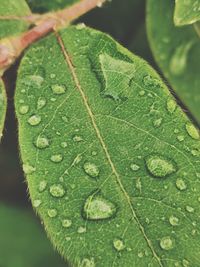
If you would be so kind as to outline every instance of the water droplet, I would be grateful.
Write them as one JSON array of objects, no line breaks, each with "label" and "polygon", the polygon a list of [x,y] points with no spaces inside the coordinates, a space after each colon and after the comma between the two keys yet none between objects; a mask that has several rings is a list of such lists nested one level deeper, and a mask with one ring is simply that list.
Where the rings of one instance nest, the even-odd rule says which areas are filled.
[{"label": "water droplet", "polygon": [[57,210],[55,209],[49,209],[47,212],[48,216],[51,218],[53,218],[57,216]]},{"label": "water droplet", "polygon": [[163,237],[160,241],[160,247],[164,250],[170,250],[174,248],[174,240],[170,238],[172,237],[167,236],[165,237]]},{"label": "water droplet", "polygon": [[80,136],[77,135],[73,136],[73,141],[78,142],[84,141],[82,140],[84,139]]},{"label": "water droplet", "polygon": [[85,258],[84,258],[78,266],[79,267],[95,267],[95,265],[94,258],[89,259]]},{"label": "water droplet", "polygon": [[44,97],[40,97],[37,102],[37,108],[38,110],[43,108],[46,104],[47,102],[45,98]]},{"label": "water droplet", "polygon": [[72,225],[72,221],[68,219],[64,219],[62,222],[62,225],[64,228],[68,228]]},{"label": "water droplet", "polygon": [[62,142],[61,145],[62,148],[66,148],[68,146],[67,142]]},{"label": "water droplet", "polygon": [[43,136],[38,136],[38,137],[35,142],[36,143],[34,143],[37,148],[43,149],[48,147],[49,145],[49,139],[48,141],[47,137]]},{"label": "water droplet", "polygon": [[185,182],[182,178],[178,178],[176,181],[176,185],[177,189],[180,189],[178,190],[182,191],[187,189],[187,186]]},{"label": "water droplet", "polygon": [[154,127],[158,128],[159,127],[161,126],[163,119],[161,118],[157,119],[153,122]]},{"label": "water droplet", "polygon": [[41,205],[42,201],[38,199],[37,199],[33,201],[33,207],[36,208],[37,208]]},{"label": "water droplet", "polygon": [[84,163],[84,167],[83,165],[84,170],[86,173],[87,174],[93,178],[94,178],[98,177],[100,172],[98,167],[93,163],[89,162]]},{"label": "water droplet", "polygon": [[51,87],[54,94],[60,95],[65,93],[66,91],[66,87],[64,85],[60,85],[56,84],[57,85],[52,85]]},{"label": "water droplet", "polygon": [[194,43],[194,41],[190,41],[190,42],[183,44],[176,48],[176,49],[171,59],[169,67],[172,74],[176,76],[180,76],[181,75],[185,72],[187,65],[188,54],[190,50]]},{"label": "water droplet", "polygon": [[50,78],[53,79],[55,79],[56,75],[57,74],[52,73],[51,75],[50,73]]},{"label": "water droplet", "polygon": [[146,164],[147,168],[151,174],[155,177],[161,177],[159,178],[165,177],[175,172],[176,172],[176,168],[174,163],[170,160],[165,158],[165,157],[158,155],[152,155],[146,158]]},{"label": "water droplet", "polygon": [[190,206],[186,206],[186,211],[190,212],[188,213],[193,213],[194,212],[194,208]]},{"label": "water droplet", "polygon": [[45,191],[45,190],[47,186],[47,181],[44,180],[40,182],[39,185],[39,189],[38,187],[39,192],[41,192]]},{"label": "water droplet", "polygon": [[61,184],[55,184],[50,187],[50,192],[53,197],[58,197],[56,198],[63,197],[65,194],[65,190]]},{"label": "water droplet", "polygon": [[177,106],[177,104],[175,100],[173,99],[169,99],[167,102],[167,108],[168,112],[172,114],[175,110]]},{"label": "water droplet", "polygon": [[84,205],[84,210],[83,208],[85,218],[91,220],[98,220],[107,219],[112,217],[116,214],[117,210],[116,206],[110,201],[106,199],[100,195],[99,194],[97,195],[92,194],[92,195],[88,197]]},{"label": "water droplet", "polygon": [[169,217],[169,221],[172,226],[177,226],[179,224],[179,220],[176,216],[172,215]]},{"label": "water droplet", "polygon": [[76,29],[79,30],[81,30],[85,28],[87,26],[83,23],[80,23],[76,25]]},{"label": "water droplet", "polygon": [[115,239],[113,240],[113,244],[114,248],[118,251],[121,251],[125,249],[125,245],[123,241],[124,240],[119,239]]},{"label": "water droplet", "polygon": [[189,267],[189,261],[188,261],[185,259],[184,258],[182,262],[183,266],[184,267]]},{"label": "water droplet", "polygon": [[186,122],[186,129],[189,135],[194,139],[198,140],[200,137],[199,131],[198,130],[192,123],[188,122],[187,124]]},{"label": "water droplet", "polygon": [[144,96],[145,95],[145,91],[143,90],[142,89],[139,93],[140,96]]},{"label": "water droplet", "polygon": [[19,110],[20,114],[24,115],[28,113],[29,109],[29,106],[25,105],[21,105],[23,106],[20,106]]},{"label": "water droplet", "polygon": [[33,115],[28,119],[28,123],[32,126],[35,126],[39,124],[41,121],[41,117],[38,115]]},{"label": "water droplet", "polygon": [[[104,96],[109,97],[116,101],[121,99],[121,100],[125,99],[129,96],[131,92],[130,87],[130,82],[134,75],[135,71],[135,67],[134,63],[127,62],[110,56],[111,55],[105,54],[100,54],[99,58],[101,66],[101,68],[104,78],[105,87],[101,94]],[[115,77],[117,73],[117,78],[115,78]]]},{"label": "water droplet", "polygon": [[146,87],[160,87],[161,85],[161,81],[160,81],[156,78],[155,78],[150,75],[148,75],[143,78],[143,82]]},{"label": "water droplet", "polygon": [[131,170],[134,171],[138,171],[140,168],[140,166],[134,163],[133,162],[130,166]]},{"label": "water droplet", "polygon": [[144,254],[143,252],[139,252],[138,255],[139,258],[143,258]]},{"label": "water droplet", "polygon": [[62,120],[67,123],[69,122],[69,117],[63,116],[62,115]]},{"label": "water droplet", "polygon": [[79,234],[85,233],[86,231],[86,227],[80,226],[77,231]]},{"label": "water droplet", "polygon": [[23,169],[24,173],[28,175],[29,174],[31,174],[36,171],[36,168],[31,165],[27,164],[23,164]]},{"label": "water droplet", "polygon": [[184,141],[185,137],[182,135],[178,135],[177,138],[178,141],[180,142]]},{"label": "water droplet", "polygon": [[34,86],[41,87],[42,83],[43,83],[44,79],[42,76],[38,75],[28,75],[24,80],[24,84],[26,84],[28,86]]},{"label": "water droplet", "polygon": [[55,163],[59,163],[63,160],[63,156],[60,154],[56,154],[51,156],[51,161]]}]

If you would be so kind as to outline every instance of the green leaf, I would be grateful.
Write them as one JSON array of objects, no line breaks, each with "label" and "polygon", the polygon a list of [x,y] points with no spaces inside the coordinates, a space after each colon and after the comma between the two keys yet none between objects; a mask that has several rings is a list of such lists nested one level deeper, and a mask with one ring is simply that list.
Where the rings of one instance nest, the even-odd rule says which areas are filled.
[{"label": "green leaf", "polygon": [[200,1],[198,0],[176,0],[175,12],[174,17],[174,21],[177,26],[187,25],[188,24],[192,24],[200,20]]},{"label": "green leaf", "polygon": [[5,119],[7,106],[6,94],[4,86],[4,84],[1,78],[0,79],[0,139],[1,139],[4,126]]},{"label": "green leaf", "polygon": [[[25,16],[30,14],[30,11],[25,1],[26,0],[0,0],[0,17],[1,15],[0,24],[0,39],[4,38],[8,36],[16,35],[16,34],[24,31],[29,28],[29,24],[21,20],[13,19],[12,20],[12,16]],[[7,17],[11,16],[11,19],[5,19],[1,18],[4,16]]]},{"label": "green leaf", "polygon": [[[122,266],[126,267],[139,266],[174,266],[188,263],[192,266],[200,266],[199,250],[200,242],[198,221],[200,216],[199,193],[200,188],[199,179],[200,174],[199,157],[200,151],[199,132],[188,119],[179,107],[158,75],[146,62],[130,53],[108,36],[100,32],[79,25],[61,31],[44,39],[28,50],[19,68],[15,102],[19,127],[19,141],[24,170],[26,174],[32,203],[39,202],[37,210],[53,243],[72,266]],[[25,108],[26,112],[20,112]]]},{"label": "green leaf", "polygon": [[159,0],[149,0],[147,3],[147,23],[148,35],[152,50],[156,61],[175,92],[193,115],[199,123],[200,122],[199,87],[200,51],[199,39],[192,25],[180,28],[175,27],[173,21],[174,2],[170,0],[161,1]]},{"label": "green leaf", "polygon": [[49,1],[45,0],[26,0],[28,4],[33,12],[37,12],[42,13],[50,11],[55,10],[63,9],[64,7],[69,6],[79,1],[80,0],[53,0]]},{"label": "green leaf", "polygon": [[31,213],[19,208],[15,208],[7,206],[0,204],[0,218],[1,216],[0,225],[0,266],[5,267],[42,267],[46,266],[51,267],[66,267],[66,264],[64,264],[53,250],[49,242],[45,236],[39,224],[35,220]]}]

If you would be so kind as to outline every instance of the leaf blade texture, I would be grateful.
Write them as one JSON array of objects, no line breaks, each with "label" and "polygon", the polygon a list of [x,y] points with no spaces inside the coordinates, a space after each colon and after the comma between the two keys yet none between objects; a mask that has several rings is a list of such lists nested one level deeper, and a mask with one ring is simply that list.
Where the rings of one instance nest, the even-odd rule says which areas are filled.
[{"label": "leaf blade texture", "polygon": [[[146,62],[130,53],[105,34],[78,25],[52,35],[32,47],[26,54],[19,69],[15,102],[19,126],[19,141],[24,168],[27,178],[32,202],[40,201],[37,211],[44,222],[46,230],[59,251],[72,266],[148,266],[169,266],[172,260],[180,264],[184,261],[195,265],[199,264],[198,252],[199,238],[198,232],[186,237],[188,229],[193,230],[192,224],[187,222],[196,220],[199,213],[198,196],[198,155],[192,155],[194,146],[198,152],[199,133],[177,105],[167,89],[156,73]],[[26,114],[20,112],[21,98],[28,107]],[[192,182],[195,182],[196,193],[191,190]],[[184,140],[187,152],[180,141],[180,135]],[[177,220],[182,226],[174,228]]]},{"label": "leaf blade texture", "polygon": [[[154,57],[156,61],[163,73],[175,92],[192,114],[198,122],[200,122],[199,89],[199,71],[200,65],[199,61],[200,53],[199,38],[192,26],[187,26],[179,28],[174,26],[173,17],[174,3],[169,0],[165,1],[149,0],[147,4],[147,27],[149,40]],[[166,12],[166,16],[162,15]],[[163,25],[161,29],[159,25]]]},{"label": "leaf blade texture", "polygon": [[185,25],[192,24],[200,20],[200,1],[198,0],[193,0],[187,1],[177,0],[176,3],[175,8],[174,21],[177,26],[181,26]]}]

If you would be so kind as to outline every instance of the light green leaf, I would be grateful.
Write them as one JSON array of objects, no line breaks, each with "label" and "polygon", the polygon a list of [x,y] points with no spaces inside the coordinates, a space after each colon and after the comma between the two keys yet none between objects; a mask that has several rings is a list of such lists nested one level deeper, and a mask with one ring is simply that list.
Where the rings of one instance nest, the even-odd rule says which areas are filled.
[{"label": "light green leaf", "polygon": [[14,16],[25,16],[30,14],[30,11],[25,1],[26,0],[0,0],[0,17],[1,15],[0,24],[0,39],[4,38],[8,36],[15,35],[28,29],[29,25],[25,22],[21,20],[13,19],[4,19],[1,17],[6,16],[4,17]]},{"label": "light green leaf", "polygon": [[174,5],[173,1],[169,0],[162,1],[158,0],[149,0],[147,7],[147,26],[149,39],[154,56],[159,66],[175,92],[193,115],[199,123],[200,121],[200,98],[199,89],[200,81],[199,77],[200,61],[200,48],[198,35],[196,33],[193,26],[188,26],[180,28],[175,27],[173,21],[173,15]]},{"label": "light green leaf", "polygon": [[5,267],[42,267],[46,266],[51,267],[66,267],[66,265],[54,251],[49,242],[45,236],[38,222],[36,222],[33,216],[28,212],[19,208],[15,208],[7,206],[0,204],[0,246],[0,266]]},{"label": "light green leaf", "polygon": [[[194,266],[200,266],[199,250],[200,240],[198,220],[200,215],[199,194],[200,186],[199,181],[200,171],[199,160],[200,148],[199,133],[176,103],[166,87],[157,74],[145,61],[133,55],[105,34],[78,25],[64,30],[41,41],[28,50],[19,68],[15,102],[19,126],[19,140],[22,159],[33,205],[38,200],[41,205],[35,205],[49,235],[61,254],[74,266],[96,266],[100,267],[121,266],[127,267],[140,266],[159,267],[187,264]],[[26,112],[20,112],[26,106]]]},{"label": "light green leaf", "polygon": [[7,106],[6,94],[4,86],[4,84],[1,78],[0,79],[0,139],[1,139],[4,126],[5,119]]},{"label": "light green leaf", "polygon": [[174,21],[177,26],[187,25],[188,24],[192,24],[200,20],[200,1],[198,0],[176,0],[175,12],[174,17]]}]

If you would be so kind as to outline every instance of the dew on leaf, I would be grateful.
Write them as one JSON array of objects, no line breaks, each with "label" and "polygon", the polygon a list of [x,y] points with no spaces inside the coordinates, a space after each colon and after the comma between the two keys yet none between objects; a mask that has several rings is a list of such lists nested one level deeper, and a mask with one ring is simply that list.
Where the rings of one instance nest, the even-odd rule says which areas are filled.
[{"label": "dew on leaf", "polygon": [[182,135],[178,135],[177,138],[178,141],[180,142],[184,141],[185,137]]},{"label": "dew on leaf", "polygon": [[188,213],[193,213],[194,212],[194,208],[190,206],[187,205],[185,209],[186,209],[186,211],[190,212]]},{"label": "dew on leaf", "polygon": [[163,119],[161,118],[157,119],[153,122],[154,127],[158,128],[159,127],[161,126]]},{"label": "dew on leaf", "polygon": [[43,181],[40,181],[38,191],[39,189],[39,193],[40,192],[46,191],[45,190],[47,186],[47,181],[45,180],[41,180]]},{"label": "dew on leaf", "polygon": [[36,208],[37,208],[41,205],[42,201],[38,199],[37,199],[33,201],[33,207]]},{"label": "dew on leaf", "polygon": [[62,226],[65,228],[69,228],[72,224],[72,221],[69,219],[64,219],[62,222]]},{"label": "dew on leaf", "polygon": [[29,174],[31,174],[35,172],[36,170],[37,169],[33,166],[28,164],[23,164],[23,169],[24,173],[28,175]]},{"label": "dew on leaf", "polygon": [[53,85],[51,87],[54,94],[60,95],[65,93],[66,91],[66,87],[64,85],[60,85],[57,84]]},{"label": "dew on leaf", "polygon": [[80,267],[95,267],[95,263],[94,258],[89,258],[91,259],[85,258],[80,262],[81,263],[77,266]]},{"label": "dew on leaf", "polygon": [[150,75],[146,75],[143,79],[143,82],[146,87],[160,87],[161,83],[158,79],[155,78]]},{"label": "dew on leaf", "polygon": [[194,139],[198,140],[200,138],[200,134],[198,130],[192,123],[188,122],[187,124],[186,122],[186,129],[189,135]]},{"label": "dew on leaf", "polygon": [[37,148],[42,149],[47,148],[49,145],[49,141],[47,137],[45,136],[38,136],[34,143]]},{"label": "dew on leaf", "polygon": [[33,115],[28,119],[28,123],[32,126],[38,126],[36,125],[40,124],[41,120],[41,116],[39,115]]},{"label": "dew on leaf", "polygon": [[34,86],[41,87],[42,83],[43,83],[44,79],[42,76],[38,75],[30,75],[28,76],[24,79],[24,83],[28,86]]},{"label": "dew on leaf", "polygon": [[167,102],[167,108],[168,112],[172,114],[175,110],[177,106],[177,104],[175,100],[173,99],[169,99]]},{"label": "dew on leaf", "polygon": [[69,117],[63,116],[62,115],[62,120],[67,123],[69,122]]},{"label": "dew on leaf", "polygon": [[140,168],[140,166],[134,163],[133,162],[130,166],[131,170],[134,171],[138,171]]},{"label": "dew on leaf", "polygon": [[114,248],[118,251],[121,251],[125,249],[125,245],[123,241],[124,240],[118,239],[117,238],[113,240],[113,244]]},{"label": "dew on leaf", "polygon": [[40,97],[39,99],[38,97],[37,104],[37,108],[38,110],[43,108],[46,104],[47,102],[45,98],[44,97]]},{"label": "dew on leaf", "polygon": [[89,220],[99,220],[108,219],[112,217],[116,214],[117,210],[116,206],[110,201],[106,199],[100,195],[96,195],[93,194],[87,198],[85,202],[83,210],[84,214],[84,217]]},{"label": "dew on leaf", "polygon": [[27,105],[23,105],[21,106],[20,106],[19,110],[20,114],[24,115],[28,113],[29,109],[29,106]]},{"label": "dew on leaf", "polygon": [[183,266],[184,267],[189,267],[189,261],[188,261],[185,259],[184,258],[182,262]]},{"label": "dew on leaf", "polygon": [[51,159],[51,161],[55,163],[59,163],[63,160],[63,156],[60,154],[54,154],[56,155],[52,155],[50,159]]},{"label": "dew on leaf", "polygon": [[182,178],[178,178],[176,181],[176,185],[177,189],[180,189],[178,190],[182,191],[187,189],[187,186],[185,182]]},{"label": "dew on leaf", "polygon": [[85,233],[87,229],[85,228],[87,227],[80,226],[77,231],[79,234]]},{"label": "dew on leaf", "polygon": [[172,215],[169,217],[169,221],[172,226],[177,226],[179,224],[179,220],[176,216]]},{"label": "dew on leaf", "polygon": [[95,178],[99,176],[100,171],[98,167],[93,163],[89,162],[85,162],[83,166],[85,173],[89,175],[90,177]]},{"label": "dew on leaf", "polygon": [[174,248],[174,241],[171,237],[167,236],[165,237],[163,237],[160,241],[160,247],[164,250],[170,250]]},{"label": "dew on leaf", "polygon": [[80,136],[77,135],[73,136],[73,141],[75,142],[79,142],[83,141],[83,138]]},{"label": "dew on leaf", "polygon": [[146,161],[146,164],[147,168],[151,174],[155,177],[157,177],[162,178],[167,176],[175,172],[176,172],[176,168],[174,162],[162,156],[158,155],[151,155],[147,157],[145,161]]},{"label": "dew on leaf", "polygon": [[61,184],[55,184],[51,186],[50,187],[50,193],[53,197],[57,197],[58,198],[63,197],[65,194],[65,190]]},{"label": "dew on leaf", "polygon": [[62,142],[61,145],[62,148],[66,148],[68,146],[67,142]]},{"label": "dew on leaf", "polygon": [[51,218],[53,218],[57,216],[57,210],[55,209],[49,209],[47,212],[48,216]]}]

